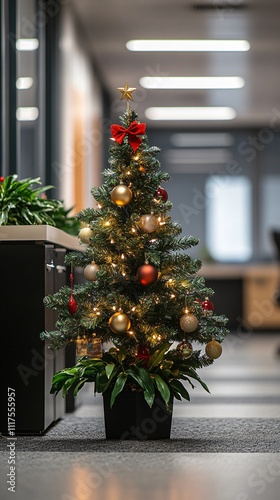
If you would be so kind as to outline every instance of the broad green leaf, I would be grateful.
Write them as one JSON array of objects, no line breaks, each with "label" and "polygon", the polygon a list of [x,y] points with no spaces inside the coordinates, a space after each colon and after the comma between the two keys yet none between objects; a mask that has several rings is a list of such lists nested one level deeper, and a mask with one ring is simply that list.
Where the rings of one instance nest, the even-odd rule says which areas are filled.
[{"label": "broad green leaf", "polygon": [[148,368],[149,371],[154,367],[160,364],[163,360],[165,353],[168,349],[170,346],[170,344],[169,343],[165,343],[162,347],[153,353],[149,361]]},{"label": "broad green leaf", "polygon": [[127,372],[140,386],[143,389],[144,393],[144,397],[147,403],[151,408],[154,402],[155,394],[154,386],[146,370],[140,367],[136,366],[131,366],[127,371]]},{"label": "broad green leaf", "polygon": [[115,383],[111,396],[110,403],[110,405],[111,409],[115,401],[116,396],[122,391],[127,379],[128,375],[127,373],[123,372],[118,376],[118,377]]},{"label": "broad green leaf", "polygon": [[87,380],[82,379],[82,381],[81,379],[75,387],[73,393],[74,397],[76,397],[78,393],[78,392],[83,386],[86,381]]},{"label": "broad green leaf", "polygon": [[182,396],[189,401],[190,399],[189,393],[187,391],[184,386],[179,380],[175,379],[172,380],[168,382],[172,389],[173,389]]},{"label": "broad green leaf", "polygon": [[155,380],[157,388],[162,397],[162,398],[166,404],[168,404],[170,397],[170,391],[168,386],[164,380],[158,375],[153,373],[152,378]]},{"label": "broad green leaf", "polygon": [[112,362],[111,364],[107,364],[105,368],[105,371],[108,379],[109,379],[111,375],[113,370],[114,370],[115,366]]},{"label": "broad green leaf", "polygon": [[79,380],[79,378],[77,377],[72,377],[65,381],[65,382],[62,388],[62,396],[65,397],[69,390],[72,386],[74,384],[78,382]]},{"label": "broad green leaf", "polygon": [[205,390],[210,394],[210,391],[206,384],[204,383],[196,372],[193,368],[189,367],[188,370],[183,371],[183,373],[194,379],[198,381]]}]

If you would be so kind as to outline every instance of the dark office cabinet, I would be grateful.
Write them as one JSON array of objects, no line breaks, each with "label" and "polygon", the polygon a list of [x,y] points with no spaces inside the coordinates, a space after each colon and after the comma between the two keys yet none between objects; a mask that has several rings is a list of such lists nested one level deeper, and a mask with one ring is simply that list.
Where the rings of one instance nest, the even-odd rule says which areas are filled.
[{"label": "dark office cabinet", "polygon": [[65,250],[46,243],[26,242],[1,242],[0,249],[1,275],[0,301],[1,305],[1,329],[2,345],[1,374],[1,402],[0,431],[7,434],[8,426],[7,404],[8,400],[8,388],[15,390],[15,427],[16,433],[41,433],[52,423],[64,413],[64,400],[57,398],[50,394],[51,381],[55,371],[64,367],[64,350],[54,353],[48,348],[48,344],[40,339],[40,332],[46,329],[51,330],[55,327],[55,312],[44,307],[43,302],[45,295],[52,294],[66,282],[66,274],[64,266],[64,260]]}]

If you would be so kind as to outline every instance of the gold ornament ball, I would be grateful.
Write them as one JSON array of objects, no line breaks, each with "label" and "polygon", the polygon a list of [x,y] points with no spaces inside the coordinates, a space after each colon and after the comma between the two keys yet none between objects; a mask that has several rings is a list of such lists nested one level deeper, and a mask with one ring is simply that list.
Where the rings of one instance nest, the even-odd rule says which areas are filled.
[{"label": "gold ornament ball", "polygon": [[199,323],[197,317],[190,313],[185,313],[180,319],[180,326],[182,330],[188,333],[190,333],[196,330],[198,326]]},{"label": "gold ornament ball", "polygon": [[214,360],[220,357],[222,353],[222,347],[220,343],[215,340],[213,340],[208,343],[207,344],[205,350],[206,353],[209,358]]},{"label": "gold ornament ball", "polygon": [[82,243],[88,244],[90,240],[90,239],[93,235],[93,230],[88,227],[84,227],[86,228],[82,228],[79,233],[79,237]]},{"label": "gold ornament ball", "polygon": [[121,312],[116,312],[110,317],[109,322],[109,326],[113,332],[117,334],[121,334],[126,332],[130,329],[131,323],[129,318],[125,313]]},{"label": "gold ornament ball", "polygon": [[178,344],[176,349],[178,353],[179,356],[183,359],[187,359],[191,357],[193,352],[193,349],[191,344],[187,341],[182,341],[182,342]]},{"label": "gold ornament ball", "polygon": [[130,203],[131,200],[133,195],[131,190],[124,184],[120,184],[113,189],[111,193],[111,199],[116,205],[120,206],[124,206]]},{"label": "gold ornament ball", "polygon": [[84,274],[85,278],[89,281],[95,281],[98,279],[96,275],[97,271],[99,271],[99,266],[93,262],[92,263],[87,265],[84,269]]},{"label": "gold ornament ball", "polygon": [[142,215],[140,219],[140,226],[142,230],[148,233],[152,233],[153,232],[157,229],[158,223],[157,224],[157,219],[154,215],[150,214],[144,214],[146,215]]}]

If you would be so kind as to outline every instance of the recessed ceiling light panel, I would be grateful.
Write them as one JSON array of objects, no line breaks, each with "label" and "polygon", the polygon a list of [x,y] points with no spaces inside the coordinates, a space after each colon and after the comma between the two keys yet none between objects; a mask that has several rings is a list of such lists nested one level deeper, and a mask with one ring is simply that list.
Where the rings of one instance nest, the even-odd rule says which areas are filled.
[{"label": "recessed ceiling light panel", "polygon": [[19,51],[32,51],[36,50],[39,46],[39,40],[35,38],[30,39],[24,38],[22,39],[17,39],[16,44],[16,49]]},{"label": "recessed ceiling light panel", "polygon": [[204,121],[211,120],[231,120],[236,117],[236,113],[234,109],[230,107],[151,107],[146,109],[145,115],[148,119],[160,121],[171,120],[177,121],[186,120]]},{"label": "recessed ceiling light panel", "polygon": [[215,76],[193,77],[154,77],[146,76],[139,79],[142,87],[149,89],[237,89],[241,88],[246,84],[243,78],[236,76]]},{"label": "recessed ceiling light panel", "polygon": [[210,52],[215,51],[228,52],[242,52],[250,50],[250,45],[247,40],[209,39],[160,39],[156,40],[148,39],[139,39],[137,40],[131,40],[126,43],[127,50],[136,51],[173,52],[171,51],[180,52]]}]

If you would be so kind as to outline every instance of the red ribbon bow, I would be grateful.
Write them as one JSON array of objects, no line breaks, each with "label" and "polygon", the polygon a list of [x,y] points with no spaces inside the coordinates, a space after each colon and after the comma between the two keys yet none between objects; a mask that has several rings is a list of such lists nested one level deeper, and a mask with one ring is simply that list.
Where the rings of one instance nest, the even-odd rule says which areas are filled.
[{"label": "red ribbon bow", "polygon": [[137,136],[145,134],[146,128],[146,124],[142,123],[138,123],[134,120],[127,129],[123,127],[116,124],[111,125],[111,130],[113,138],[121,145],[126,135],[128,135],[128,139],[129,143],[135,152],[143,140]]}]

